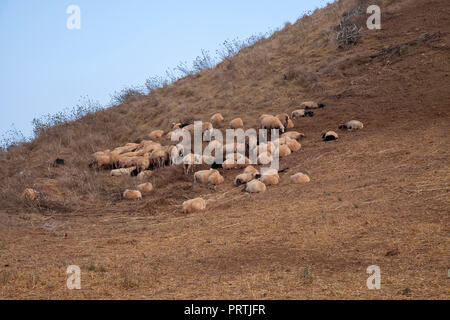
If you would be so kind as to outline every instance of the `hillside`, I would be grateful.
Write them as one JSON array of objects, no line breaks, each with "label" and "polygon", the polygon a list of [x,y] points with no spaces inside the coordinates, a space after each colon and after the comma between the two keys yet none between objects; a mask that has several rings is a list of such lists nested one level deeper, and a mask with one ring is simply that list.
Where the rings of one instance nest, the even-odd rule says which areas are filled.
[{"label": "hillside", "polygon": [[[345,299],[366,298],[399,299],[408,298],[449,299],[447,271],[449,267],[450,147],[450,7],[446,0],[427,0],[375,1],[382,7],[382,30],[369,31],[365,27],[366,15],[355,9],[368,7],[365,1],[341,0],[327,6],[247,48],[213,68],[185,78],[151,93],[69,123],[43,131],[36,139],[0,154],[0,298],[28,298],[97,299],[110,298],[163,299],[167,298],[222,299]],[[224,172],[225,183],[214,189],[192,185],[192,175],[185,176],[181,167],[158,169],[150,179],[156,190],[139,202],[123,201],[122,191],[137,184],[133,177],[112,179],[107,171],[89,169],[92,153],[145,139],[150,131],[157,129],[169,130],[172,122],[209,119],[214,112],[221,112],[227,122],[236,117],[242,117],[246,128],[257,127],[260,114],[290,112],[305,100],[322,100],[328,107],[317,111],[314,117],[300,119],[295,130],[306,133],[301,151],[281,160],[281,168],[288,168],[279,186],[270,187],[265,194],[249,195],[231,185],[237,171]],[[338,49],[335,28],[349,12],[353,22],[361,27],[362,36],[356,45]],[[365,129],[355,132],[341,132],[339,141],[326,143],[321,140],[321,133],[351,119],[362,120]],[[42,185],[52,196],[36,204],[24,203],[19,196],[25,188]],[[65,270],[70,263],[82,267],[82,291],[68,291]],[[205,212],[183,215],[180,206],[183,201],[198,196],[211,200]],[[379,265],[382,273],[382,290],[369,291],[366,286],[366,267]],[[309,171],[312,183],[296,186],[289,184],[289,176],[300,170]],[[66,166],[51,167],[56,157],[65,159]]]}]

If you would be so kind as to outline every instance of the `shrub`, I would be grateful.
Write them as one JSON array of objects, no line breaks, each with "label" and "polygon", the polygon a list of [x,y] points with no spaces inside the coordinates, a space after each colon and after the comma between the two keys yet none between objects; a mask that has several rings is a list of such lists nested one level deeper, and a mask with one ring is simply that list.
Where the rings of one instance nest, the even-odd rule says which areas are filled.
[{"label": "shrub", "polygon": [[129,88],[125,88],[118,92],[117,91],[112,95],[111,96],[111,105],[119,105],[121,104],[130,102],[136,99],[145,95],[144,89],[141,87],[127,87]]}]

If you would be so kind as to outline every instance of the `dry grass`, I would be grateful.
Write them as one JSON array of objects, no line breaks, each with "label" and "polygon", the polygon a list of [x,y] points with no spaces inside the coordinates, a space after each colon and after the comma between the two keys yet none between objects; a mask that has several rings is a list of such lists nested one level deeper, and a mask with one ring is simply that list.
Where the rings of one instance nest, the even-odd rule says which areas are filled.
[{"label": "dry grass", "polygon": [[[357,44],[344,51],[336,47],[334,26],[354,7],[355,1],[339,1],[278,31],[270,38],[261,40],[211,69],[192,75],[126,103],[44,131],[37,139],[0,154],[0,208],[0,298],[58,298],[62,299],[103,298],[182,298],[317,299],[406,298],[449,299],[447,284],[450,169],[448,162],[450,142],[448,136],[450,127],[448,79],[450,72],[448,25],[449,8],[445,1],[404,0],[400,1],[382,1],[382,30],[365,34]],[[208,120],[211,114],[221,111],[227,120],[241,116],[247,128],[256,126],[257,114],[292,111],[301,100],[321,100],[328,105],[313,117],[298,120],[296,129],[307,134],[301,151],[281,161],[281,166],[289,169],[278,186],[269,188],[266,194],[250,196],[231,186],[236,172],[225,172],[226,183],[214,189],[198,186],[192,188],[192,177],[181,175],[181,167],[157,170],[150,180],[155,186],[155,191],[137,202],[122,201],[121,191],[136,184],[133,178],[113,178],[106,172],[88,169],[89,153],[143,139],[154,128],[168,129],[172,121],[200,119]],[[322,143],[320,133],[353,118],[363,121],[366,127],[358,133],[340,132],[339,142]],[[185,199],[198,196],[211,200],[205,212],[183,216],[179,206]],[[70,263],[82,267],[82,290],[75,292],[66,289],[66,268]],[[374,263],[382,269],[382,291],[367,291],[365,269]],[[24,188],[38,186],[51,191],[47,199],[26,205],[19,197]],[[311,184],[294,187],[288,183],[290,174],[306,170],[312,176]],[[55,158],[65,158],[66,165],[58,168],[51,165]],[[396,248],[399,254],[385,255]]]}]

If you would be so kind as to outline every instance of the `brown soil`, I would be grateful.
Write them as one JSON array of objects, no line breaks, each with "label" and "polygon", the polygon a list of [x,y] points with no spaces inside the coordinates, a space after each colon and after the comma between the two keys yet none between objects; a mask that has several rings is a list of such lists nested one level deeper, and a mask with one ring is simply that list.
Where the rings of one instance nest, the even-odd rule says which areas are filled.
[{"label": "brown soil", "polygon": [[[339,1],[289,26],[212,69],[184,79],[128,104],[115,107],[61,128],[53,128],[31,143],[17,147],[1,155],[2,177],[0,224],[0,298],[51,299],[191,299],[450,299],[448,269],[449,269],[450,145],[450,7],[447,0],[405,0],[401,1],[382,1],[382,30],[365,32],[357,46],[339,50],[334,42],[335,31],[331,28],[349,8],[351,1]],[[237,171],[225,172],[226,182],[215,190],[191,184],[192,176],[183,177],[181,168],[168,168],[158,171],[152,179],[156,190],[139,202],[124,202],[119,195],[126,187],[136,183],[131,179],[112,179],[107,173],[88,170],[88,154],[142,138],[153,128],[167,129],[170,122],[196,115],[204,120],[217,111],[221,111],[227,120],[241,116],[247,127],[255,126],[259,114],[292,111],[299,102],[310,99],[322,100],[327,106],[313,117],[298,120],[296,130],[306,133],[301,151],[281,160],[281,168],[288,168],[280,185],[269,187],[265,194],[249,195],[231,185]],[[57,179],[57,199],[48,199],[38,206],[24,205],[19,200],[20,192],[38,179]],[[321,142],[321,133],[351,119],[361,120],[366,127],[358,132],[338,132],[341,138],[335,142]],[[197,195],[210,200],[206,211],[187,215],[181,214],[181,202]],[[82,267],[82,291],[66,289],[66,267],[71,264]],[[381,269],[382,290],[368,290],[366,268],[377,264]],[[289,185],[289,176],[301,170],[310,172],[312,181],[304,185]],[[56,168],[47,165],[58,156],[66,159],[67,166]]]}]

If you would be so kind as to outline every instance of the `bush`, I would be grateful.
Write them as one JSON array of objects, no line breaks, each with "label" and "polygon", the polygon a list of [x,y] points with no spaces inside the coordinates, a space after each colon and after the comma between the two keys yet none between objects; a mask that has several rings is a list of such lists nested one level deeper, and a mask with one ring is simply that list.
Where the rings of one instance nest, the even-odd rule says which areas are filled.
[{"label": "bush", "polygon": [[32,121],[34,137],[39,137],[43,132],[52,127],[65,124],[74,121],[83,117],[89,114],[92,114],[103,108],[98,101],[92,101],[89,97],[85,96],[80,98],[79,102],[76,106],[71,109],[66,108],[59,112],[55,114],[46,114],[39,118],[34,118]]},{"label": "bush", "polygon": [[117,91],[112,95],[111,96],[111,105],[118,105],[136,100],[138,98],[145,95],[145,90],[141,87],[127,87],[129,88],[125,88],[118,92]]},{"label": "bush", "polygon": [[13,124],[10,129],[5,132],[0,139],[0,150],[1,152],[5,152],[7,151],[9,147],[18,145],[21,143],[27,142],[29,139],[25,138],[25,137],[21,131],[16,128],[15,128],[14,124]]}]

